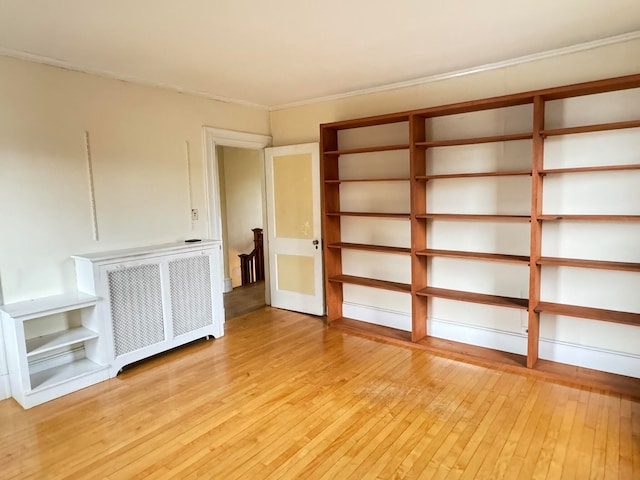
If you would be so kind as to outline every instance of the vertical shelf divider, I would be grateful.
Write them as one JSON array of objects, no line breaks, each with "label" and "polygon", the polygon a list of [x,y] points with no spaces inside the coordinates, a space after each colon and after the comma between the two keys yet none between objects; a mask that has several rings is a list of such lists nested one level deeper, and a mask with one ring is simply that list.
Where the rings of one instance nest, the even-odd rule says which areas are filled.
[{"label": "vertical shelf divider", "polygon": [[427,267],[428,257],[417,255],[417,252],[426,249],[427,243],[427,220],[423,218],[416,218],[417,214],[426,213],[426,188],[427,182],[417,180],[417,177],[426,175],[426,148],[418,148],[416,142],[426,142],[425,116],[411,115],[409,120],[410,136],[410,160],[411,230],[411,283],[412,305],[412,328],[411,337],[414,342],[419,341],[427,335],[428,300],[425,296],[417,295],[417,291],[427,286]]},{"label": "vertical shelf divider", "polygon": [[339,180],[339,155],[326,153],[338,151],[338,140],[337,129],[322,127],[321,132],[320,146],[321,150],[321,179],[322,183],[321,194],[323,237],[323,250],[325,262],[325,289],[327,312],[327,320],[329,324],[343,317],[342,311],[343,299],[343,288],[342,283],[328,281],[331,277],[342,274],[342,265],[341,250],[327,247],[333,243],[339,243],[341,238],[341,218],[337,216],[330,216],[326,213],[340,211],[340,183],[327,183],[326,180]]},{"label": "vertical shelf divider", "polygon": [[531,195],[530,255],[528,331],[527,368],[534,368],[539,357],[539,340],[540,314],[536,311],[540,298],[541,267],[538,263],[541,256],[542,230],[542,224],[538,217],[542,214],[542,191],[543,177],[540,173],[543,169],[544,147],[544,137],[540,134],[544,128],[545,106],[544,99],[539,95],[533,98],[533,121]]}]

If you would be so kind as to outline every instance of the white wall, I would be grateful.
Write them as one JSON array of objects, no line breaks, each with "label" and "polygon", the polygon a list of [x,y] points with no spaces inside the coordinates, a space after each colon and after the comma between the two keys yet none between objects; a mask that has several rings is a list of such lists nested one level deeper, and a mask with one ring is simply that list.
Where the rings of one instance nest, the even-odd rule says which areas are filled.
[{"label": "white wall", "polygon": [[231,147],[219,147],[223,154],[220,158],[223,162],[223,172],[225,199],[224,224],[226,228],[229,273],[232,280],[232,287],[234,288],[241,285],[240,261],[238,255],[242,253],[247,254],[254,248],[252,228],[263,228],[262,179],[264,172],[260,152],[255,150]]},{"label": "white wall", "polygon": [[[176,241],[191,237],[206,237],[208,229],[203,151],[203,125],[267,135],[270,131],[267,111],[104,78],[0,56],[0,220],[0,280],[5,303],[75,290],[75,272],[70,255],[74,254]],[[84,131],[89,131],[94,180],[99,241],[93,238]],[[199,221],[191,222],[190,209],[199,209]]]},{"label": "white wall", "polygon": [[[590,50],[407,88],[284,109],[270,113],[274,145],[317,141],[320,123],[394,112],[640,72],[640,39]],[[640,375],[640,328],[543,314],[541,322],[541,357],[637,376]],[[430,301],[430,334],[522,353],[526,350],[526,311],[438,299]],[[640,313],[640,274],[550,267],[543,270],[542,300],[555,301]],[[639,213],[638,172],[591,175],[545,179],[545,213],[564,212]],[[530,206],[530,179],[526,177],[442,180],[431,182],[427,201],[430,212],[528,214]],[[640,228],[636,224],[609,224],[596,227],[566,223],[544,227],[544,255],[640,262]],[[528,291],[528,266],[440,258],[430,260],[430,284],[434,286],[526,298]],[[529,224],[432,221],[428,231],[429,247],[529,255]],[[530,165],[531,141],[524,141],[429,150],[430,173],[519,169]],[[638,131],[602,135],[612,140],[588,140],[589,146],[580,150],[569,136],[561,146],[554,140],[547,141],[547,161],[558,167],[578,164],[637,163]],[[531,130],[531,106],[522,106],[499,115],[485,111],[429,121],[429,138],[469,137]],[[344,285],[345,315],[361,315],[363,320],[388,322],[397,328],[410,329],[410,300],[409,295]],[[605,98],[600,104],[584,107],[577,98],[548,108],[548,126],[584,124],[626,119],[640,111],[640,90],[617,93],[617,99]],[[341,210],[349,211],[409,212],[408,185],[391,183],[383,184],[354,183],[341,185]],[[410,245],[408,221],[342,218],[343,242],[372,243],[406,247]],[[410,283],[410,263],[404,257],[343,250],[343,272],[398,282]],[[408,151],[397,151],[366,155],[349,155],[340,157],[341,178],[366,177],[402,177],[408,175]],[[406,124],[340,131],[341,148],[408,142]],[[615,180],[620,187],[613,192],[606,181]]]},{"label": "white wall", "polygon": [[[141,86],[7,58],[0,58],[0,198],[0,215],[3,233],[0,248],[0,272],[5,303],[75,289],[75,278],[71,254],[182,240],[188,237],[205,237],[207,233],[207,207],[204,176],[203,125],[264,134],[269,132],[268,115],[265,111]],[[90,133],[99,241],[93,240],[84,135],[85,130]],[[192,223],[190,213],[191,207],[199,209],[199,220]],[[187,158],[187,142],[189,147],[190,167]]]}]

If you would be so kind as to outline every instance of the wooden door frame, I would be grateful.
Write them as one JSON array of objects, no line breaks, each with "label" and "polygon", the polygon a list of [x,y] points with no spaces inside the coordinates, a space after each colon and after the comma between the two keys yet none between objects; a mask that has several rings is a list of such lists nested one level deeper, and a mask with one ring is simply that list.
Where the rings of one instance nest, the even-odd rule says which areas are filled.
[{"label": "wooden door frame", "polygon": [[[220,191],[220,181],[218,173],[218,159],[216,151],[216,146],[223,146],[249,149],[258,151],[262,167],[261,176],[261,190],[263,210],[263,228],[266,238],[268,238],[268,231],[266,207],[266,181],[264,148],[271,146],[272,136],[264,135],[214,128],[204,126],[206,200],[208,208],[207,225],[208,238],[223,241],[221,204]],[[265,303],[269,306],[271,302],[270,295],[269,264],[268,259],[269,249],[268,242],[264,242],[265,272]],[[224,285],[224,267],[222,273],[222,285]],[[223,253],[225,247],[223,243]]]}]

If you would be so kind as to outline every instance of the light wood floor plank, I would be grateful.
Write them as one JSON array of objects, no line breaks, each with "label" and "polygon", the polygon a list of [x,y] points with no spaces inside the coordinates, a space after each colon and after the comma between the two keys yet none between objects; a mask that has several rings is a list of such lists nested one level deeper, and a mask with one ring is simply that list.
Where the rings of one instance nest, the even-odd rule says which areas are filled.
[{"label": "light wood floor plank", "polygon": [[494,469],[494,479],[499,480],[504,479],[508,467],[514,464],[512,460],[523,433],[524,427],[529,420],[541,389],[544,383],[540,382],[533,382],[533,385],[526,396],[522,401],[519,408],[514,416],[510,417],[512,424],[511,428],[508,433],[506,440],[495,462]]},{"label": "light wood floor plank", "polygon": [[539,480],[543,480],[547,477],[553,458],[554,452],[558,444],[558,440],[561,434],[563,422],[566,416],[568,418],[566,422],[569,425],[572,421],[572,407],[569,403],[568,392],[565,392],[566,388],[559,388],[562,400],[557,402],[551,416],[547,431],[544,437],[538,457],[533,470],[532,479]]},{"label": "light wood floor plank", "polygon": [[565,408],[558,414],[562,416],[561,423],[553,446],[548,446],[551,451],[551,458],[548,467],[546,478],[552,479],[556,479],[560,478],[562,474],[562,470],[568,451],[573,447],[570,442],[570,437],[578,406],[578,402],[577,398],[570,398],[567,403]]},{"label": "light wood floor plank", "polygon": [[545,382],[537,395],[530,414],[527,419],[527,422],[520,428],[520,436],[510,461],[505,471],[504,476],[505,479],[517,478],[524,465],[527,460],[532,461],[536,461],[538,452],[530,448],[533,440],[537,440],[535,434],[538,424],[540,423],[542,414],[546,412],[553,406],[553,402],[549,400],[552,396],[554,385]]},{"label": "light wood floor plank", "polygon": [[210,341],[199,341],[128,368],[118,377],[25,411],[12,400],[0,401],[0,479],[108,480],[217,478],[226,479],[405,479],[618,478],[640,479],[640,401],[554,383],[537,376],[467,364],[416,349],[373,340],[325,327],[324,319],[268,308],[227,321],[225,337]]},{"label": "light wood floor plank", "polygon": [[631,478],[640,478],[640,402],[633,402],[631,405],[631,423],[632,439],[631,443],[632,449],[632,474]]},{"label": "light wood floor plank", "polygon": [[535,431],[531,435],[531,441],[527,453],[517,478],[535,478],[537,467],[542,456],[540,464],[544,471],[537,474],[545,478],[549,459],[545,459],[544,454],[545,440],[554,441],[556,434],[556,429],[559,425],[560,419],[558,412],[565,408],[567,400],[564,388],[560,385],[554,385],[552,390],[555,401],[553,405],[545,406],[540,412]]},{"label": "light wood floor plank", "polygon": [[606,427],[606,448],[605,471],[605,480],[611,480],[616,479],[620,468],[619,464],[621,455],[620,450],[620,416],[616,413],[620,411],[620,399],[615,397],[607,397],[608,409],[608,424]]},{"label": "light wood floor plank", "polygon": [[[484,478],[495,479],[497,475],[498,460],[516,421],[517,415],[531,392],[535,382],[515,376],[508,379],[514,386],[510,394],[505,400],[506,405],[494,419],[491,427],[496,433],[493,443],[489,445],[490,435],[482,437],[476,433],[475,438],[464,450],[456,462],[455,469],[445,478],[450,479],[461,478],[470,462],[477,453],[478,449],[485,445],[482,463],[476,475],[478,479]],[[475,442],[477,446],[473,447]]]},{"label": "light wood floor plank", "polygon": [[422,477],[429,477],[435,480],[443,478],[459,478],[465,471],[469,461],[473,456],[481,442],[485,432],[489,430],[491,424],[499,421],[501,413],[507,410],[505,404],[512,391],[519,389],[519,382],[514,382],[512,377],[508,375],[502,375],[498,384],[492,391],[498,395],[493,403],[486,402],[478,408],[470,408],[457,423],[453,430],[430,461],[428,466],[422,473]]},{"label": "light wood floor plank", "polygon": [[562,465],[561,479],[577,479],[576,473],[579,453],[578,447],[580,443],[583,430],[585,427],[585,420],[588,403],[591,393],[586,389],[581,391],[577,401],[576,412],[569,439],[569,445],[571,445],[566,454],[565,459]]},{"label": "light wood floor plank", "polygon": [[576,470],[576,478],[581,479],[590,478],[591,472],[591,459],[594,452],[594,443],[597,414],[601,403],[601,397],[599,393],[592,392],[589,398],[583,426],[579,441],[576,445],[578,451],[578,455],[575,468]]}]

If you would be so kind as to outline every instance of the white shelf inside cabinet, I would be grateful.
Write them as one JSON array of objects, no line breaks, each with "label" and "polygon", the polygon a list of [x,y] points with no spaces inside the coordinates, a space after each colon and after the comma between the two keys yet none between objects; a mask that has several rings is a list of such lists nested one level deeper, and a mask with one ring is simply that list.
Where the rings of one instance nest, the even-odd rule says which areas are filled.
[{"label": "white shelf inside cabinet", "polygon": [[70,381],[105,369],[106,368],[86,358],[44,370],[39,372],[31,373],[30,377],[33,392],[47,388],[51,388]]},{"label": "white shelf inside cabinet", "polygon": [[[0,307],[11,387],[11,395],[26,409],[88,386],[108,379],[108,366],[104,361],[104,356],[99,345],[101,335],[96,311],[100,300],[97,296],[81,292],[72,292],[8,304]],[[82,326],[76,326],[28,339],[26,323],[38,319],[45,319],[50,316],[71,311],[79,311],[82,319]],[[65,352],[63,347],[73,347],[73,352]]]},{"label": "white shelf inside cabinet", "polygon": [[5,305],[0,307],[0,310],[16,320],[26,321],[35,318],[39,318],[51,315],[93,306],[97,304],[99,299],[95,296],[80,292],[73,292],[57,295],[33,299]]},{"label": "white shelf inside cabinet", "polygon": [[71,328],[71,329],[29,339],[26,340],[27,357],[31,357],[37,355],[52,351],[59,348],[79,343],[99,337],[98,333],[84,327]]}]

